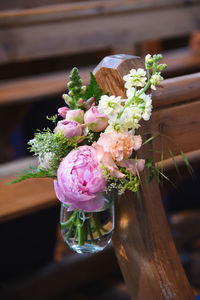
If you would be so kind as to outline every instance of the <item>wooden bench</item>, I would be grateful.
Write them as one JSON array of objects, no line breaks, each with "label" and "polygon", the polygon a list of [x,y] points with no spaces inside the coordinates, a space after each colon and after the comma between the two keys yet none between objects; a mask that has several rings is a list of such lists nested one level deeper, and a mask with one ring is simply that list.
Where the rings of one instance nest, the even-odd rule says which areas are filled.
[{"label": "wooden bench", "polygon": [[[152,299],[183,300],[194,299],[192,292],[180,264],[166,220],[162,206],[157,182],[154,181],[151,185],[146,186],[142,175],[142,199],[137,199],[131,194],[127,194],[117,201],[116,226],[113,242],[117,257],[132,299],[137,300]],[[199,73],[188,76],[183,76],[166,80],[162,84],[162,88],[157,90],[153,95],[153,104],[155,109],[153,114],[152,121],[145,123],[145,128],[143,134],[144,140],[146,132],[160,131],[174,139],[181,145],[181,149],[195,161],[199,160],[199,136],[199,130],[200,125],[198,114],[200,104]],[[69,256],[59,263],[54,263],[41,270],[38,274],[31,279],[3,294],[6,300],[6,295],[16,295],[19,290],[22,295],[31,297],[30,291],[36,290],[33,298],[42,299],[53,297],[67,289],[78,286],[85,282],[81,274],[85,272],[85,267],[80,269],[80,280],[76,281],[75,275],[71,276],[71,271],[80,265],[80,260]],[[130,68],[142,66],[142,61],[138,58],[117,55],[109,57],[103,60],[95,70],[97,81],[102,88],[110,93],[124,95],[122,80],[122,75],[128,72]],[[109,249],[94,260],[89,258],[86,264],[97,263],[96,271],[88,272],[88,281],[98,278],[99,274],[103,276],[115,267],[114,261],[109,265],[113,252]],[[164,164],[169,168],[174,164],[169,161],[169,155],[166,150]],[[140,157],[146,157],[148,148],[140,151]],[[154,147],[158,147],[162,142],[159,138]],[[184,117],[176,118],[179,110]],[[177,149],[172,146],[173,153],[178,154]],[[113,86],[113,80],[115,83],[116,73],[119,80]],[[108,266],[103,270],[99,265]],[[105,71],[108,79],[104,80]],[[69,281],[69,275],[74,281]],[[57,283],[51,285],[49,282]],[[112,86],[109,84],[112,79]],[[160,157],[156,157],[158,162]],[[66,287],[66,282],[70,283]]]},{"label": "wooden bench", "polygon": [[[75,53],[82,55],[88,51],[98,51],[109,48],[111,52],[124,51],[133,51],[133,44],[143,42],[148,39],[172,37],[178,35],[189,34],[197,28],[199,17],[197,13],[200,4],[194,0],[186,5],[183,0],[169,1],[129,1],[87,1],[66,3],[54,5],[49,1],[49,6],[45,6],[45,0],[39,4],[36,0],[16,9],[16,7],[11,8],[14,3],[2,4],[3,9],[0,13],[0,35],[1,39],[0,52],[0,68],[11,68],[15,64],[19,66],[24,63],[34,63],[37,59],[42,60],[65,56],[67,57]],[[36,101],[44,100],[53,95],[60,95],[65,91],[67,79],[66,75],[67,71],[52,72],[24,77],[6,79],[0,80],[0,92],[1,128],[5,122],[8,114],[12,115],[13,124],[9,123],[1,132],[7,139],[11,130],[29,109],[29,105]],[[0,217],[1,221],[26,214],[27,212],[55,204],[56,202],[52,194],[49,194],[49,187],[47,183],[49,200],[45,197],[34,201],[27,202],[23,205],[21,198],[28,198],[17,193],[20,205],[16,205],[17,213],[13,207],[9,217],[9,200],[14,189],[19,187],[6,188],[8,194],[4,191],[4,208]],[[174,72],[196,67],[200,64],[200,56],[192,53],[187,49],[181,52],[170,54],[166,57],[169,73],[173,74]],[[89,80],[89,72],[93,67],[81,67],[80,73],[86,85]],[[23,160],[21,168],[15,169],[8,175],[12,175],[23,170]],[[34,191],[34,183],[28,183],[25,190],[29,193],[28,187]],[[123,47],[118,44],[119,39],[123,43]],[[5,178],[2,183],[9,181],[9,178]],[[151,21],[156,18],[156,24]],[[7,166],[3,166],[3,173]],[[170,27],[168,20],[170,14]],[[19,188],[23,189],[23,183]],[[159,21],[160,27],[156,26]],[[177,17],[179,22],[177,27]],[[27,167],[32,163],[27,163]]]},{"label": "wooden bench", "polygon": [[[164,211],[162,205],[158,184],[155,178],[151,184],[146,184],[144,171],[141,175],[141,193],[140,197],[136,197],[133,193],[127,193],[116,201],[116,220],[115,231],[113,235],[113,241],[114,247],[118,260],[132,299],[174,299],[179,300],[195,299],[180,263],[168,226]],[[160,138],[151,145],[147,144],[139,150],[138,157],[143,158],[148,157],[151,149],[163,149],[165,158],[171,157],[169,153],[162,145],[165,135],[175,141],[175,145],[181,145],[181,149],[185,152],[194,151],[200,148],[200,121],[198,112],[200,108],[200,73],[187,78],[185,78],[185,94],[181,87],[182,82],[181,78],[177,78],[165,81],[162,88],[157,94],[153,94],[154,104],[154,112],[150,122],[144,122],[140,132],[145,140],[149,137],[149,133],[161,133]],[[137,68],[143,66],[142,60],[136,57],[118,55],[105,58],[95,69],[95,75],[100,87],[114,95],[125,97],[125,91],[122,78],[132,68]],[[169,146],[176,155],[177,153],[177,146],[175,148],[171,142]],[[193,93],[196,88],[197,94]]]}]

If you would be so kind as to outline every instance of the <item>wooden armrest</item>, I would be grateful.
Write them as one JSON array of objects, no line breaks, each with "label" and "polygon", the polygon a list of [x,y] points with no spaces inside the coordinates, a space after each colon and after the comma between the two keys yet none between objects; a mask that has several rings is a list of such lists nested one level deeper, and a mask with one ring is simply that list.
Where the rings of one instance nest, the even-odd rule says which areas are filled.
[{"label": "wooden armrest", "polygon": [[34,212],[38,210],[54,206],[59,204],[54,191],[53,186],[53,179],[33,179],[18,183],[19,184],[8,185],[6,184],[14,179],[13,175],[12,177],[7,177],[1,180],[0,183],[0,222],[4,222],[17,217],[20,217],[26,214]]}]

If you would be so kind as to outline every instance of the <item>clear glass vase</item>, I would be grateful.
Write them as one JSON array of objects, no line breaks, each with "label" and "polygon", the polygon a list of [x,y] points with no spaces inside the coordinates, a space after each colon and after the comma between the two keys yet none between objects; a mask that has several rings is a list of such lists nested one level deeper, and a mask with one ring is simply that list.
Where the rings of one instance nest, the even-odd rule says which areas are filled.
[{"label": "clear glass vase", "polygon": [[112,234],[114,227],[114,203],[113,194],[104,194],[104,206],[102,209],[92,212],[85,212],[77,209],[73,211],[67,211],[68,207],[64,204],[61,205],[60,221],[61,227],[61,232],[64,240],[71,249],[78,253],[96,253],[103,250],[106,246],[110,243]]}]

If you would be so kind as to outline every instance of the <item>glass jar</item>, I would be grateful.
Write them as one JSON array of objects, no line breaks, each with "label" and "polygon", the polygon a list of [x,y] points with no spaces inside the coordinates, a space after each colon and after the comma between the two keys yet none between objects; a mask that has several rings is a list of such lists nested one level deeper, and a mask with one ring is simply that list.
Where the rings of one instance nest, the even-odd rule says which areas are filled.
[{"label": "glass jar", "polygon": [[111,193],[107,194],[103,192],[104,198],[104,207],[96,211],[90,212],[86,212],[77,209],[73,211],[68,211],[68,206],[62,203],[61,206],[60,220],[61,228],[61,232],[64,240],[71,249],[78,253],[96,253],[103,250],[106,246],[110,243],[112,234],[114,227],[114,195]]}]

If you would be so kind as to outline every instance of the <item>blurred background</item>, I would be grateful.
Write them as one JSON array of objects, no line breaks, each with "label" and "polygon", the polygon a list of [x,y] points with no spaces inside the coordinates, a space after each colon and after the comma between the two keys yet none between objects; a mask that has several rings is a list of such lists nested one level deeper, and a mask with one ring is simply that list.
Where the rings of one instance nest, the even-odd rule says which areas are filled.
[{"label": "blurred background", "polygon": [[[54,195],[52,180],[34,180],[14,186],[4,186],[17,173],[28,167],[37,163],[31,156],[27,148],[27,141],[33,137],[36,130],[51,126],[45,115],[53,116],[59,107],[64,105],[61,95],[67,91],[67,82],[70,70],[77,65],[85,85],[89,80],[89,73],[105,56],[120,53],[141,56],[148,54],[162,53],[168,66],[163,75],[167,78],[200,72],[200,0],[110,0],[104,1],[32,0],[14,0],[0,1],[0,204],[0,228],[1,236],[0,259],[0,291],[1,299],[26,299],[28,295],[34,299],[89,299],[130,299],[125,286],[111,246],[104,253],[92,256],[78,256],[70,251],[62,240],[59,230],[59,204]],[[200,224],[199,201],[199,156],[195,161],[196,179],[186,178],[178,191],[164,187],[162,191],[163,199],[173,233],[180,232],[179,239],[175,238],[182,262],[192,285],[196,290],[200,289]],[[191,188],[193,192],[192,200],[190,194]]]}]

